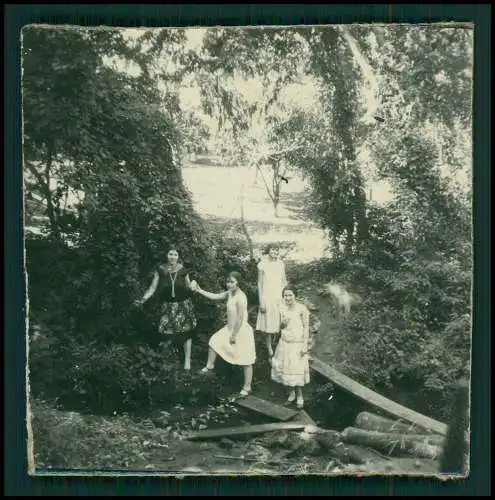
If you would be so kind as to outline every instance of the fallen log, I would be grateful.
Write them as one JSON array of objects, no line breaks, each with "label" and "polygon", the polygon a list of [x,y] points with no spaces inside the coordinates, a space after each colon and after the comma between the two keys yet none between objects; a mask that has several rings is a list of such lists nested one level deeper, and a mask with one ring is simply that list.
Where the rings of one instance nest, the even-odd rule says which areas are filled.
[{"label": "fallen log", "polygon": [[401,421],[397,421],[368,412],[360,412],[355,419],[355,427],[366,430],[390,433],[402,434],[428,435],[433,434],[428,430],[423,428],[415,424],[412,424]]},{"label": "fallen log", "polygon": [[374,448],[391,456],[410,456],[420,458],[427,458],[436,459],[441,455],[443,443],[443,439],[439,436],[431,435],[420,435],[392,434],[365,430],[349,427],[344,430],[341,434],[341,440],[347,444],[354,444]]},{"label": "fallen log", "polygon": [[340,433],[335,431],[329,430],[327,431],[322,431],[317,433],[311,434],[316,441],[325,449],[328,450],[333,449],[340,441],[341,443],[340,437]]},{"label": "fallen log", "polygon": [[274,423],[259,425],[247,426],[209,430],[194,432],[184,436],[185,439],[190,440],[213,439],[234,436],[240,436],[252,434],[261,434],[281,430],[302,430],[308,425],[305,423],[291,422],[285,423]]},{"label": "fallen log", "polygon": [[387,457],[380,453],[374,450],[357,445],[351,444],[346,445],[351,462],[358,464],[361,464],[378,461],[379,462],[385,460],[390,462],[391,458]]}]

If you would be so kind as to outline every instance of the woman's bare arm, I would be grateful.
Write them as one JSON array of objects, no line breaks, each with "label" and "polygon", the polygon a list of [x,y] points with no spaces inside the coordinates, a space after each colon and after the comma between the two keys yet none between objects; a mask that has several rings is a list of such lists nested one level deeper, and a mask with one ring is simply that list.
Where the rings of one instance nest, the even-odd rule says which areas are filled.
[{"label": "woman's bare arm", "polygon": [[150,286],[146,291],[140,301],[142,303],[146,302],[155,293],[158,286],[159,280],[159,275],[157,271],[155,271],[154,274],[152,282]]},{"label": "woman's bare arm", "polygon": [[232,337],[235,338],[239,332],[240,329],[243,323],[244,317],[244,312],[246,308],[246,306],[243,299],[238,299],[236,302],[236,316],[231,334]]},{"label": "woman's bare arm", "polygon": [[263,274],[262,270],[258,267],[258,291],[260,306],[264,307],[263,287]]},{"label": "woman's bare arm", "polygon": [[189,290],[192,290],[191,281],[190,276],[189,278],[189,274],[187,274],[185,278],[186,285]]},{"label": "woman's bare arm", "polygon": [[283,261],[281,261],[282,271],[282,277],[281,275],[282,283],[282,288],[284,288],[288,283],[286,275],[285,265]]},{"label": "woman's bare arm", "polygon": [[206,291],[202,289],[201,289],[198,284],[197,293],[198,293],[211,300],[218,301],[225,299],[228,295],[228,291],[218,293],[214,293]]}]

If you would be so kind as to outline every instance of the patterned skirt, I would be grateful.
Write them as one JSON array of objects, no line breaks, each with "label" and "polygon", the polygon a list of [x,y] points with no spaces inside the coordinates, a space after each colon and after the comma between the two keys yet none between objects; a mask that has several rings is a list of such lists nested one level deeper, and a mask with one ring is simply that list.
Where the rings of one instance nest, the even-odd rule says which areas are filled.
[{"label": "patterned skirt", "polygon": [[164,302],[161,307],[160,312],[160,318],[158,328],[159,333],[162,335],[183,335],[193,330],[197,325],[197,320],[194,311],[194,307],[191,299],[187,299],[180,302]]}]

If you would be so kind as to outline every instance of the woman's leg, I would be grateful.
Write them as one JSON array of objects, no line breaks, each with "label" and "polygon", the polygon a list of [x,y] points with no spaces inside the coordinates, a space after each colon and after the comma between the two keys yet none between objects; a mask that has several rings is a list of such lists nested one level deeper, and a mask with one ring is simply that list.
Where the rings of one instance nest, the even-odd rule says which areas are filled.
[{"label": "woman's leg", "polygon": [[210,347],[209,346],[208,353],[208,358],[206,368],[213,370],[214,368],[216,357],[217,355],[215,351]]},{"label": "woman's leg", "polygon": [[192,344],[192,340],[193,339],[189,338],[184,342],[183,346],[184,348],[184,369],[186,370],[190,370],[191,368],[191,356]]},{"label": "woman's leg", "polygon": [[289,391],[288,402],[294,402],[296,399],[296,392],[294,387],[289,387]]},{"label": "woman's leg", "polygon": [[244,383],[243,390],[249,392],[251,391],[252,380],[253,376],[253,367],[252,365],[248,365],[243,367],[244,377]]},{"label": "woman's leg", "polygon": [[297,395],[296,404],[301,407],[304,405],[304,400],[302,391],[302,387],[296,387]]},{"label": "woman's leg", "polygon": [[274,353],[273,351],[272,340],[272,334],[270,333],[266,333],[266,344],[269,356],[272,357]]}]

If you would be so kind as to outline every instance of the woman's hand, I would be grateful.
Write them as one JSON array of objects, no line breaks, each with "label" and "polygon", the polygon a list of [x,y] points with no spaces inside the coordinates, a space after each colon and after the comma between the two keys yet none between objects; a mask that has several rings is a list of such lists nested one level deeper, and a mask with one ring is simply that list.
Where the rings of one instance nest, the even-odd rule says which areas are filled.
[{"label": "woman's hand", "polygon": [[264,303],[261,303],[259,308],[261,313],[266,313],[266,307]]},{"label": "woman's hand", "polygon": [[196,292],[200,291],[199,290],[199,286],[196,280],[192,280],[194,281],[191,281],[190,286],[191,291]]},{"label": "woman's hand", "polygon": [[231,334],[229,340],[230,344],[233,345],[236,343],[236,336],[233,334]]},{"label": "woman's hand", "polygon": [[141,298],[142,299],[135,299],[133,303],[134,307],[139,307],[143,305],[145,301]]}]

